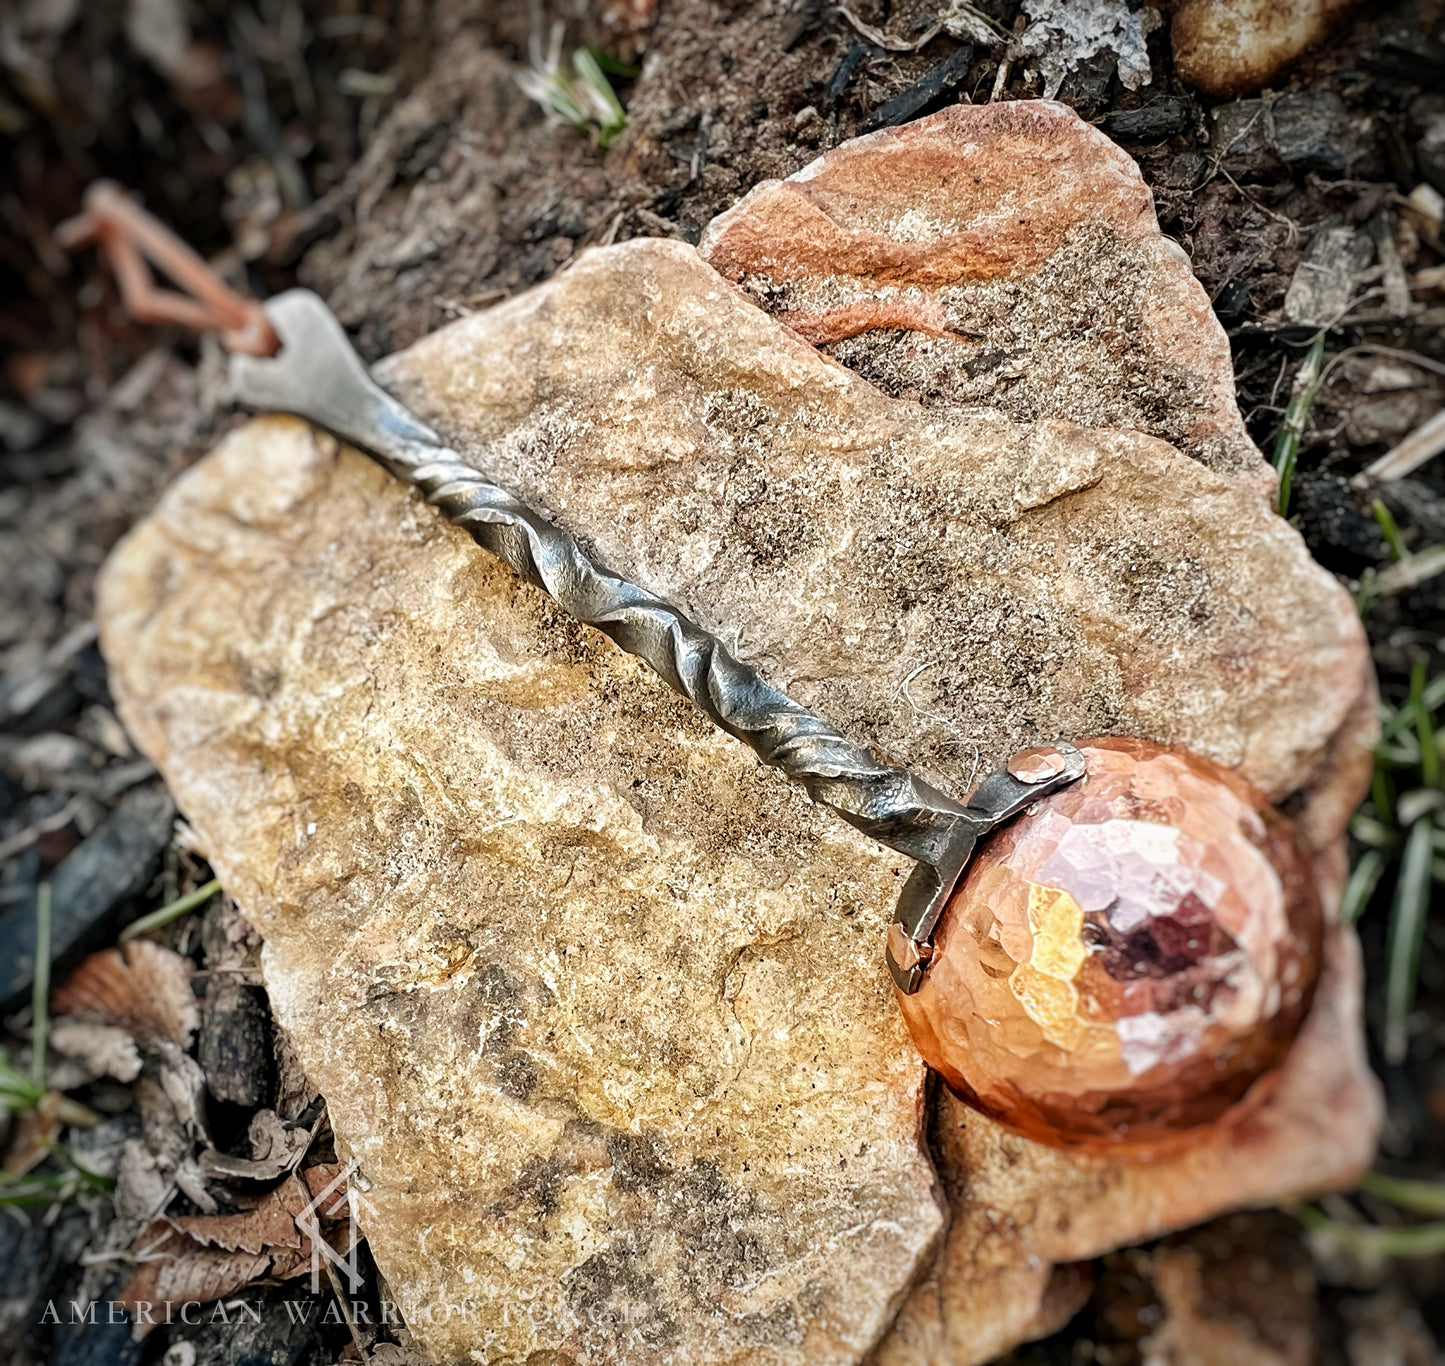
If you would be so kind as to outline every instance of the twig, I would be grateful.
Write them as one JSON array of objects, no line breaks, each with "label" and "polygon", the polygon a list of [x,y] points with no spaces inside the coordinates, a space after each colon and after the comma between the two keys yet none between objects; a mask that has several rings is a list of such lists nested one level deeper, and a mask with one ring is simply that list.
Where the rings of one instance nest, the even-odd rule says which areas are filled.
[{"label": "twig", "polygon": [[306,1201],[311,1221],[309,1226],[297,1224],[313,1240],[312,1257],[318,1258],[337,1301],[339,1310],[363,1361],[368,1360],[370,1343],[364,1338],[351,1310],[351,1305],[330,1258],[316,1249],[315,1244],[323,1241],[319,1215],[309,1189],[299,1174],[293,1169],[289,1180]]},{"label": "twig", "polygon": [[1373,576],[1372,587],[1376,594],[1388,596],[1408,591],[1445,571],[1445,544],[1436,544],[1416,554],[1409,555]]},{"label": "twig", "polygon": [[1442,410],[1412,432],[1388,452],[1363,470],[1362,478],[1369,480],[1392,480],[1401,478],[1409,474],[1445,449],[1445,410]]},{"label": "twig", "polygon": [[44,1090],[46,1078],[46,1053],[48,1042],[48,1003],[51,964],[52,886],[47,880],[39,885],[36,896],[36,933],[32,998],[32,1043],[31,1076],[35,1085]]},{"label": "twig", "polygon": [[943,23],[936,23],[915,40],[907,40],[890,38],[880,30],[857,17],[844,5],[840,4],[836,7],[842,16],[862,36],[879,47],[892,52],[911,52],[923,47],[943,30]]},{"label": "twig", "polygon": [[1244,190],[1224,167],[1219,160],[1215,158],[1214,167],[1216,173],[1223,176],[1242,198],[1267,216],[1285,224],[1288,229],[1287,244],[1292,244],[1299,232],[1298,225],[1289,217],[1271,209]]},{"label": "twig", "polygon": [[[1349,358],[1363,354],[1377,354],[1391,357],[1436,374],[1445,375],[1445,365],[1415,352],[1368,343],[1361,343],[1347,348],[1332,357],[1321,378],[1321,384],[1326,384],[1337,366]],[[1363,474],[1354,478],[1357,486],[1365,480]]]},{"label": "twig", "polygon": [[41,819],[15,834],[0,842],[0,863],[30,847],[43,835],[61,829],[69,823],[81,806],[84,796],[75,796],[57,812]]}]

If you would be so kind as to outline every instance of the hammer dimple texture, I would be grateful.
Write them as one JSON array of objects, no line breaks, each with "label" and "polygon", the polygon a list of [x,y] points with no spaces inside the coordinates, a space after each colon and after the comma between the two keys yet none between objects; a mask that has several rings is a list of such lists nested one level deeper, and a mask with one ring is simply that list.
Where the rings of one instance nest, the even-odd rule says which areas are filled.
[{"label": "hammer dimple texture", "polygon": [[1086,776],[985,841],[940,926],[937,951],[918,997],[902,1000],[926,1059],[983,1109],[1032,1137],[1098,1150],[1166,1143],[1219,1118],[1285,1056],[1313,997],[1324,921],[1310,871],[1291,826],[1246,786],[1197,757],[1134,740],[1099,740],[1085,746]]}]

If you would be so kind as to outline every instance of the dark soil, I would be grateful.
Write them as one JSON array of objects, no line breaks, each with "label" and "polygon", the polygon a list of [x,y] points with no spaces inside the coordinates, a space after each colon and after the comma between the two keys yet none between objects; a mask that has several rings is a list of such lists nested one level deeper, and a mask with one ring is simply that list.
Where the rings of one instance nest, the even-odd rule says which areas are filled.
[{"label": "dark soil", "polygon": [[[240,285],[262,296],[300,281],[320,291],[373,358],[548,276],[586,246],[649,234],[696,241],[704,224],[761,179],[786,175],[895,110],[990,98],[1006,46],[937,37],[914,52],[884,52],[823,0],[554,0],[550,6],[518,0],[135,0],[128,6],[17,0],[0,6],[0,346],[0,960],[19,957],[39,886],[81,850],[97,909],[56,968],[210,875],[178,837],[141,852],[143,876],[129,874],[98,841],[126,794],[159,789],[116,723],[89,623],[93,577],[105,554],[172,478],[238,419],[223,406],[222,356],[215,342],[131,323],[94,252],[67,259],[52,234],[97,176],[121,180]],[[1325,379],[1307,417],[1289,511],[1321,563],[1357,588],[1394,556],[1445,542],[1445,480],[1438,460],[1401,481],[1361,491],[1351,479],[1445,401],[1445,296],[1439,228],[1403,204],[1421,183],[1445,192],[1445,21],[1439,0],[1374,4],[1263,99],[1213,108],[1171,77],[1167,23],[1150,37],[1154,82],[1132,93],[1098,60],[1068,76],[1058,94],[1130,150],[1153,188],[1163,230],[1184,245],[1233,340],[1241,406],[1261,448],[1272,453],[1311,342],[1323,330]],[[1019,1352],[1025,1361],[1136,1364],[1162,1321],[1224,1323],[1279,1361],[1428,1361],[1445,1335],[1445,1259],[1425,1256],[1370,1264],[1310,1248],[1288,1214],[1243,1215],[1100,1261],[1094,1300],[1062,1335]],[[158,1331],[135,1345],[123,1325],[44,1326],[45,1303],[114,1291],[119,1269],[83,1265],[111,1219],[110,1196],[82,1193],[19,1213],[0,1208],[0,1363],[317,1362],[359,1352],[344,1324],[291,1323],[276,1288],[263,1290],[264,1320],[243,1333]],[[1374,1054],[1391,1105],[1381,1169],[1434,1179],[1445,1161],[1445,922],[1427,925],[1408,1055],[1398,1064]],[[299,1091],[242,957],[241,986],[207,1013],[199,1045],[215,1146],[243,1155],[252,1112]],[[515,83],[532,32],[566,19],[568,48],[586,42],[641,71],[614,79],[629,125],[604,151],[587,132],[546,119]],[[1386,700],[1406,701],[1413,669],[1438,678],[1445,631],[1440,577],[1401,593],[1372,594],[1365,613]],[[1383,1034],[1386,930],[1402,831],[1388,793],[1432,778],[1388,775],[1370,810],[1387,869],[1363,915],[1372,1049]],[[1331,231],[1344,305],[1325,319],[1286,299],[1303,263],[1321,261]],[[858,0],[857,17],[898,37],[924,31],[942,6],[927,0]],[[136,1123],[129,1089],[99,1082],[74,1091],[119,1136]],[[165,932],[204,974],[232,952],[191,918]],[[1334,1217],[1400,1227],[1414,1217],[1368,1197],[1326,1203]],[[9,1000],[7,1055],[23,1058],[31,1021],[23,993]],[[1018,0],[980,0],[975,7],[1011,30]],[[1042,93],[1018,62],[999,97]],[[402,1360],[394,1330],[360,1336]],[[1182,1265],[1199,1291],[1192,1312],[1178,1298]],[[189,31],[167,47],[165,18],[180,15]],[[10,1124],[10,1166],[23,1135]]]}]

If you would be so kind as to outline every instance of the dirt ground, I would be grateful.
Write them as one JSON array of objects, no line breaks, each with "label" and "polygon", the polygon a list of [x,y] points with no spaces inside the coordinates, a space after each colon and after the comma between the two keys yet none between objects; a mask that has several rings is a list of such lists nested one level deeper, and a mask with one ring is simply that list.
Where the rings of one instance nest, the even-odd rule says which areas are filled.
[{"label": "dirt ground", "polygon": [[[822,0],[129,0],[0,0],[0,804],[0,961],[34,914],[36,888],[76,854],[93,906],[83,950],[112,944],[119,926],[206,883],[210,872],[173,831],[163,790],[115,721],[90,621],[93,577],[108,550],[173,477],[240,419],[223,405],[223,357],[215,341],[132,323],[95,252],[66,256],[53,234],[100,175],[124,183],[239,284],[262,297],[300,281],[324,294],[371,359],[549,276],[587,246],[647,235],[696,241],[704,225],[760,180],[787,175],[874,124],[890,100],[948,69],[928,112],[951,100],[1038,97],[1040,75],[1009,55],[1019,0],[978,0],[997,35],[967,44],[945,32],[912,51],[886,50],[862,29],[901,39],[926,31],[942,8],[936,0],[859,0],[848,12]],[[1445,479],[1438,459],[1402,479],[1361,490],[1351,479],[1445,405],[1445,290],[1440,223],[1406,201],[1422,185],[1445,190],[1445,11],[1437,0],[1371,4],[1257,99],[1213,105],[1173,77],[1167,20],[1149,36],[1152,82],[1127,90],[1109,57],[1083,63],[1056,93],[1134,154],[1154,192],[1162,229],[1184,247],[1232,338],[1241,409],[1267,456],[1294,425],[1300,434],[1289,512],[1319,560],[1359,594],[1387,704],[1420,743],[1385,756],[1352,853],[1377,876],[1358,908],[1368,968],[1372,1059],[1386,1086],[1389,1114],[1380,1170],[1434,1180],[1445,1163],[1445,922],[1426,920],[1413,1011],[1389,1004],[1387,946],[1411,827],[1437,809],[1439,760],[1429,754],[1445,638],[1444,575],[1401,587],[1390,569],[1445,541]],[[165,942],[195,968],[205,1098],[193,1125],[146,1110],[146,1081],[48,1080],[102,1123],[74,1126],[49,1101],[13,1108],[0,1201],[0,1363],[281,1362],[406,1358],[405,1332],[287,1319],[273,1287],[263,1324],[132,1340],[127,1325],[42,1324],[46,1302],[113,1293],[134,1269],[93,1254],[113,1241],[126,1144],[172,1145],[173,1213],[246,1207],[256,1183],[211,1170],[194,1193],[183,1178],[205,1132],[218,1153],[252,1152],[258,1111],[310,1128],[312,1163],[330,1158],[323,1111],[273,1037],[252,943],[223,895],[167,928]],[[1428,1362],[1445,1339],[1445,1238],[1427,1216],[1369,1191],[1312,1211],[1313,1235],[1289,1211],[1242,1215],[1100,1261],[1091,1303],[1061,1335],[1018,1351],[1017,1360],[1052,1362]],[[610,140],[546,116],[515,79],[554,20],[565,22],[566,50],[587,44],[610,57],[627,126]],[[27,999],[2,986],[5,1055],[23,1070],[32,1024]],[[1309,277],[1344,292],[1326,318],[1290,286]]]}]

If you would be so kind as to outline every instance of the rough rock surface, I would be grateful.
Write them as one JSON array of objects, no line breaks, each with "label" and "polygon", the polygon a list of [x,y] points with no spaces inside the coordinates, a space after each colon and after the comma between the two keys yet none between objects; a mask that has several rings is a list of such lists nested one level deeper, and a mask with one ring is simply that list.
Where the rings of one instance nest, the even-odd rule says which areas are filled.
[{"label": "rough rock surface", "polygon": [[[932,1257],[943,1222],[921,1136],[923,1077],[881,965],[882,931],[905,868],[758,765],[603,638],[572,625],[372,464],[287,419],[247,426],[184,477],[114,555],[100,588],[101,635],[126,723],[162,769],[230,891],[263,934],[271,998],[367,1187],[370,1244],[414,1331],[437,1357],[566,1352],[576,1361],[853,1362],[873,1346]],[[644,241],[590,253],[552,282],[430,337],[383,367],[389,382],[485,470],[551,511],[611,566],[669,596],[843,728],[960,791],[991,757],[1026,741],[1104,731],[1141,734],[1206,752],[1295,808],[1317,849],[1334,850],[1359,784],[1365,648],[1349,601],[1252,491],[1145,435],[934,409],[888,397],[776,325],[679,243]],[[949,1334],[1026,1333],[1069,1304],[1067,1272],[1041,1306],[1050,1256],[1133,1236],[1142,1216],[1117,1204],[1137,1172],[1088,1164],[969,1120],[993,1147],[940,1151],[956,1188],[1012,1190],[1016,1225],[1071,1172],[1077,1238],[1000,1243],[982,1213],[955,1218],[937,1292],[949,1306],[976,1293],[973,1326],[940,1309]],[[1201,1207],[1146,1188],[1147,1217],[1174,1224],[1247,1198],[1225,1166]],[[977,1293],[983,1271],[1033,1279],[1017,1313]]]},{"label": "rough rock surface", "polygon": [[1067,107],[1048,100],[953,106],[931,117],[844,143],[786,180],[765,182],[709,225],[699,246],[705,258],[753,299],[803,336],[894,395],[994,409],[1024,422],[1053,416],[1093,427],[1131,428],[1165,438],[1211,467],[1267,491],[1274,478],[1245,429],[1236,404],[1229,343],[1181,247],[1160,233],[1151,193],[1132,158]]}]

